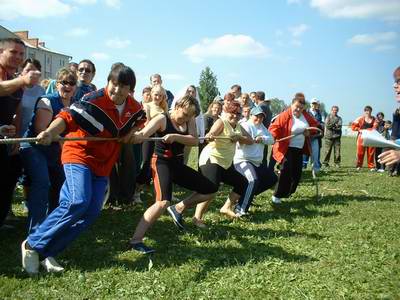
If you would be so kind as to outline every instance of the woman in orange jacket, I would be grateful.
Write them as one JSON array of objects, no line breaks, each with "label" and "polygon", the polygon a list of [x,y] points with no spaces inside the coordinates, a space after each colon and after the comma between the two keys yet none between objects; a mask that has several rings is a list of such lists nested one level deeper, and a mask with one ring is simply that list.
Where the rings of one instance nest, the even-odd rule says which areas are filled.
[{"label": "woman in orange jacket", "polygon": [[317,127],[319,124],[315,118],[305,111],[305,97],[303,93],[296,93],[289,108],[277,116],[273,123],[268,128],[275,140],[294,135],[292,138],[275,143],[273,147],[273,157],[281,166],[279,177],[272,200],[274,206],[281,204],[281,198],[287,198],[295,192],[302,174],[302,154],[310,155],[310,136],[313,132],[307,129],[309,127]]},{"label": "woman in orange jacket", "polygon": [[357,170],[360,170],[363,164],[364,156],[366,150],[367,154],[368,168],[372,171],[376,171],[374,158],[375,152],[375,147],[364,147],[362,144],[361,130],[373,130],[378,127],[378,123],[375,117],[371,115],[372,111],[372,106],[365,106],[364,110],[364,114],[356,119],[351,125],[352,130],[358,132],[357,139],[357,162],[356,164]]}]

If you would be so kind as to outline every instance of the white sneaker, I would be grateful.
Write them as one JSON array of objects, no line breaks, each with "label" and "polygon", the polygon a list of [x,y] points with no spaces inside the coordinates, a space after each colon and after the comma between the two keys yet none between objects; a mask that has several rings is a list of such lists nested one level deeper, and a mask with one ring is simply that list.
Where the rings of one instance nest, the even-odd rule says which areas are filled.
[{"label": "white sneaker", "polygon": [[26,247],[27,240],[24,240],[21,245],[22,261],[22,266],[23,268],[28,274],[33,275],[38,273],[39,271],[39,257],[38,253],[34,250],[30,250],[26,249],[25,245]]},{"label": "white sneaker", "polygon": [[376,172],[377,171],[376,168],[372,168],[371,167],[370,172]]},{"label": "white sneaker", "polygon": [[361,167],[357,167],[356,170],[359,171],[361,170]]},{"label": "white sneaker", "polygon": [[281,204],[282,202],[280,198],[273,196],[272,197],[272,202],[276,204]]},{"label": "white sneaker", "polygon": [[59,273],[64,271],[64,268],[60,265],[58,263],[54,258],[55,257],[48,257],[39,263],[44,267],[44,268],[47,272],[52,273]]},{"label": "white sneaker", "polygon": [[382,173],[386,172],[385,171],[384,169],[380,169],[378,170],[377,171],[377,172]]}]

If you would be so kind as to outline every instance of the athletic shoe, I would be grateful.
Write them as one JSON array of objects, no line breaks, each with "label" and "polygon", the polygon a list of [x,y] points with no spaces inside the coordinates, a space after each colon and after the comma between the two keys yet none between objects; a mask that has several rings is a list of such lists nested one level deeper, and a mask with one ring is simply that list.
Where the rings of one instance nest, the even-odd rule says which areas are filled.
[{"label": "athletic shoe", "polygon": [[168,213],[170,214],[175,224],[179,229],[183,230],[185,229],[183,223],[183,219],[182,214],[178,213],[176,209],[175,205],[172,205],[167,208]]},{"label": "athletic shoe", "polygon": [[357,167],[356,170],[359,171],[361,170],[361,167]]},{"label": "athletic shoe", "polygon": [[378,170],[376,168],[372,168],[371,167],[370,172],[376,172]]},{"label": "athletic shoe", "polygon": [[45,268],[46,272],[53,273],[59,273],[64,271],[64,268],[60,265],[58,263],[53,257],[48,257],[39,263]]},{"label": "athletic shoe", "polygon": [[34,250],[30,250],[26,249],[27,240],[24,240],[21,245],[22,261],[22,266],[23,268],[28,274],[33,275],[38,273],[39,271],[39,257],[38,253]]},{"label": "athletic shoe", "polygon": [[138,242],[140,243],[130,243],[131,249],[132,249],[143,254],[150,254],[155,253],[155,249],[148,247],[142,242]]},{"label": "athletic shoe", "polygon": [[384,173],[386,171],[383,169],[378,169],[377,172],[380,173]]},{"label": "athletic shoe", "polygon": [[194,225],[199,228],[202,229],[206,229],[207,227],[207,226],[204,222],[203,220],[198,219],[195,217],[193,217],[192,220],[193,225]]}]

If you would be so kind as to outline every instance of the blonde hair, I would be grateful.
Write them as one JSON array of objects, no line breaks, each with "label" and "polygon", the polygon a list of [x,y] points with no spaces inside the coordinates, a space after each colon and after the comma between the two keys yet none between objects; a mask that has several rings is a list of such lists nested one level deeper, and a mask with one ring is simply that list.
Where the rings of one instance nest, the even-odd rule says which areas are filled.
[{"label": "blonde hair", "polygon": [[[160,103],[159,106],[165,111],[163,112],[168,112],[167,94],[166,93],[165,89],[160,85],[156,85],[151,88],[151,99],[153,94],[154,93],[158,91],[161,92],[163,98]],[[153,99],[152,100],[153,102]]]},{"label": "blonde hair", "polygon": [[219,106],[220,114],[222,111],[222,103],[221,103],[218,101],[212,101],[208,107],[206,114],[211,115],[212,115],[212,111],[211,113],[212,108],[214,105],[218,105]]}]

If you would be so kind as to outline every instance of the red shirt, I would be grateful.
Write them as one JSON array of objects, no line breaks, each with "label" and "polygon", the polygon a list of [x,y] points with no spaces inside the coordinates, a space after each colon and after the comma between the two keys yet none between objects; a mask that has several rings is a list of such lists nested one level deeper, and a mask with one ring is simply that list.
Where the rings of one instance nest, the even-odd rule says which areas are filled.
[{"label": "red shirt", "polygon": [[[293,125],[293,119],[292,112],[291,108],[289,108],[277,116],[277,117],[271,124],[268,129],[271,133],[275,140],[283,138],[291,135],[291,129]],[[290,138],[281,142],[276,142],[273,146],[273,156],[276,161],[280,163],[282,162],[287,151],[290,143]],[[304,111],[303,114],[310,127],[317,127],[319,124],[317,120],[312,116],[308,113]],[[303,149],[303,153],[309,155],[311,146],[310,145],[310,138],[306,137]]]},{"label": "red shirt", "polygon": [[[118,158],[120,149],[120,144],[116,141],[94,142],[96,141],[68,141],[63,144],[61,160],[63,164],[69,163],[82,164],[87,166],[98,176],[109,176],[113,166]],[[119,137],[123,136],[120,131],[127,123],[133,115],[142,111],[143,113],[142,105],[129,96],[126,101],[125,107],[120,117],[119,113],[111,99],[109,97],[106,89],[102,89],[86,95],[82,98],[82,102],[90,103],[94,107],[105,113],[108,121],[112,120],[111,124],[118,130],[112,134],[106,125],[103,130],[94,135],[98,137]],[[65,122],[67,127],[66,131],[69,132],[65,137],[81,137],[92,136],[77,123],[77,119],[73,117],[72,108],[68,111],[62,111],[57,117],[62,118]],[[136,127],[142,127],[146,118],[141,118],[133,125]]]}]

